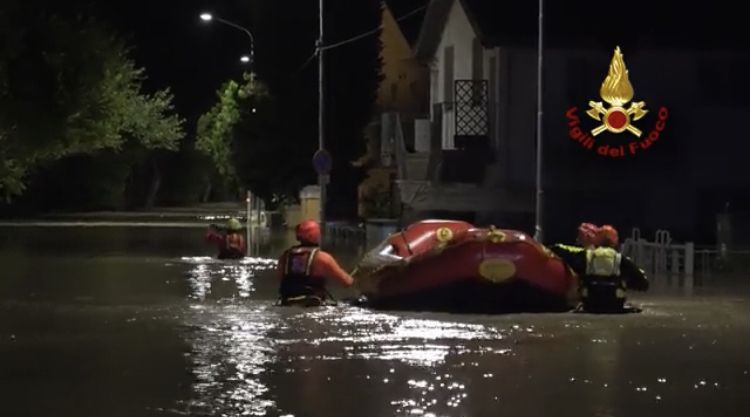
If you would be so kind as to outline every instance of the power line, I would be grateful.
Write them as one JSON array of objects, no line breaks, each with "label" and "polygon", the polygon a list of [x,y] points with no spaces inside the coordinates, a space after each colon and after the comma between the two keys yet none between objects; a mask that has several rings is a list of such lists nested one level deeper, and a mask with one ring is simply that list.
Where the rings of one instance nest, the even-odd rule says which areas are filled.
[{"label": "power line", "polygon": [[293,76],[295,76],[301,73],[314,59],[314,58],[318,56],[318,48],[316,47],[312,54],[310,56],[293,74]]},{"label": "power line", "polygon": [[[324,51],[346,45],[374,34],[383,29],[383,23],[376,28],[339,42],[321,47],[316,47],[310,57],[293,73],[293,77],[299,74],[312,62],[314,58],[318,56],[320,50]],[[406,19],[427,8],[427,6],[422,6],[395,19],[396,23]]]},{"label": "power line", "polygon": [[[324,46],[319,49],[326,50],[331,49],[342,46],[349,43],[354,42],[358,40],[374,34],[383,29],[383,23],[376,28],[342,41],[329,45]],[[425,9],[428,6],[422,6],[409,12],[400,17],[395,19],[397,23],[408,18]]]}]

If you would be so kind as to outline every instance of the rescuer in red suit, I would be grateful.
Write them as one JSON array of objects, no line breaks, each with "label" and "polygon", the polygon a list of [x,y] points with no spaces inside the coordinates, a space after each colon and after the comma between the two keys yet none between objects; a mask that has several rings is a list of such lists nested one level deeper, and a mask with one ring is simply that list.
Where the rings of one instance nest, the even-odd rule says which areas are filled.
[{"label": "rescuer in red suit", "polygon": [[277,269],[281,280],[280,289],[280,305],[289,305],[298,304],[310,306],[321,305],[331,297],[326,288],[327,281],[332,280],[347,288],[353,285],[353,278],[345,271],[341,267],[331,254],[320,249],[319,245],[321,233],[319,224],[311,219],[300,223],[296,228],[296,238],[300,243],[288,249],[279,257]]},{"label": "rescuer in red suit", "polygon": [[244,257],[246,252],[246,243],[242,233],[242,225],[238,219],[234,218],[230,218],[224,228],[214,224],[210,225],[205,237],[206,240],[215,244],[218,249],[218,259],[240,259]]}]

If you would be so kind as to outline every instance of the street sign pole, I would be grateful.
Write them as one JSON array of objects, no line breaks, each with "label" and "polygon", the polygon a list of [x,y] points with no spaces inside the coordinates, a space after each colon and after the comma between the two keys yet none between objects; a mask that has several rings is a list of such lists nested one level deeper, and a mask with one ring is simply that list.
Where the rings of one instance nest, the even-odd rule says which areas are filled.
[{"label": "street sign pole", "polygon": [[[320,149],[314,154],[312,162],[314,168],[318,175],[318,181],[320,189],[320,212],[321,232],[323,233],[325,229],[324,217],[324,213],[326,194],[326,187],[330,180],[330,172],[332,168],[332,158],[329,152],[324,149]],[[321,242],[324,240],[321,236]]]},{"label": "street sign pole", "polygon": [[247,234],[247,241],[245,244],[245,251],[247,252],[247,256],[253,256],[253,234],[252,236],[253,228],[253,193],[249,190],[247,190],[247,195],[245,199],[245,203],[247,206],[247,220],[245,223],[245,230]]}]

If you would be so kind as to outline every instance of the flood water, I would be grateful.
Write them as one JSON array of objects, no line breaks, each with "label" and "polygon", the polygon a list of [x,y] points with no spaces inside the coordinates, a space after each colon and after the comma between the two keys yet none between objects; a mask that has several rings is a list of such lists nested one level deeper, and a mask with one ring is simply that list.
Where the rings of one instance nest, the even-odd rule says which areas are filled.
[{"label": "flood water", "polygon": [[[601,316],[570,313],[558,314],[462,315],[368,310],[349,306],[310,309],[274,307],[277,283],[272,260],[256,259],[240,263],[212,261],[213,249],[203,243],[201,228],[31,227],[0,227],[0,416],[72,416],[374,416],[747,416],[750,405],[750,310],[746,286],[727,287],[716,279],[691,292],[663,289],[632,299],[645,310],[640,314]],[[331,249],[350,268],[362,251],[355,244],[344,244]],[[266,256],[278,256],[290,236],[276,234]],[[356,295],[352,290],[334,290],[339,298]]]}]

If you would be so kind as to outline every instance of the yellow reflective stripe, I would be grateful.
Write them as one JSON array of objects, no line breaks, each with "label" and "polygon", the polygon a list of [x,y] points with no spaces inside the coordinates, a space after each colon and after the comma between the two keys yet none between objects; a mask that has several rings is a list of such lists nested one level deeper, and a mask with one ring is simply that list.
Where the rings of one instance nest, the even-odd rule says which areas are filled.
[{"label": "yellow reflective stripe", "polygon": [[310,251],[308,255],[308,259],[306,269],[306,274],[307,276],[311,276],[311,270],[313,262],[314,259],[319,250],[320,249],[316,248],[311,251]]},{"label": "yellow reflective stripe", "polygon": [[585,249],[586,248],[569,245],[561,244],[557,244],[556,246],[562,249],[572,252],[577,253],[581,252],[585,250]]}]

